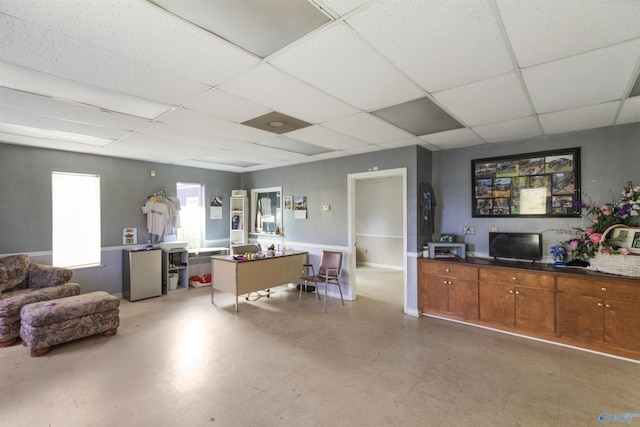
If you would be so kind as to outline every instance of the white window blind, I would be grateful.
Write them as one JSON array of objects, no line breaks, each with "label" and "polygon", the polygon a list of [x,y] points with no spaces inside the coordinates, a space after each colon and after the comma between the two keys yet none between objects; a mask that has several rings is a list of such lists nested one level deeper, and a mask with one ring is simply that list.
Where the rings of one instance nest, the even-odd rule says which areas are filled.
[{"label": "white window blind", "polygon": [[77,174],[58,172],[52,172],[52,264],[61,267],[85,267],[101,264],[100,178],[98,175]]}]

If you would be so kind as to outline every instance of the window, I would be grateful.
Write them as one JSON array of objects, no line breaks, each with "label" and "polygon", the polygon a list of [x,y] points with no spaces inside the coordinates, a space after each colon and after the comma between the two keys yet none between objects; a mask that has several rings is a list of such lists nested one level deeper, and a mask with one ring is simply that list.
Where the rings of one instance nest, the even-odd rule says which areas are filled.
[{"label": "window", "polygon": [[272,188],[253,189],[251,192],[251,202],[253,217],[251,228],[252,233],[265,234],[282,234],[282,208],[281,187],[270,187]]},{"label": "window", "polygon": [[52,264],[59,267],[84,267],[100,265],[101,261],[101,222],[100,199],[100,177],[96,175],[77,174],[60,172],[52,172]]},{"label": "window", "polygon": [[177,195],[181,205],[180,216],[181,227],[177,229],[177,239],[181,241],[188,241],[187,247],[193,249],[203,247],[204,224],[205,218],[204,191],[204,185],[197,183],[177,183]]}]

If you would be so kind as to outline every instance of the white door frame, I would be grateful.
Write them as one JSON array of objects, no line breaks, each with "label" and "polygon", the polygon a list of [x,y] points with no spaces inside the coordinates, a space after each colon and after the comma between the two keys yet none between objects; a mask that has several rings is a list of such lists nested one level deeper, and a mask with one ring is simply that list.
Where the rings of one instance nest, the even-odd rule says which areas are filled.
[{"label": "white door frame", "polygon": [[350,300],[355,300],[357,295],[356,288],[356,226],[355,222],[356,214],[356,182],[360,180],[385,178],[390,177],[402,177],[402,201],[403,259],[404,282],[403,289],[404,312],[407,313],[408,309],[407,276],[407,168],[391,169],[374,171],[359,173],[348,174],[348,230],[349,264],[348,277]]}]

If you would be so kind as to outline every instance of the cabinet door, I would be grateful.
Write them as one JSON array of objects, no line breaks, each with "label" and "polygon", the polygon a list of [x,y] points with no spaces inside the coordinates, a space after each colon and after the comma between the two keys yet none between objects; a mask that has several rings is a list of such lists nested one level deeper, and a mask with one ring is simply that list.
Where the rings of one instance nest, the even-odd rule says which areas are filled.
[{"label": "cabinet door", "polygon": [[478,305],[478,286],[477,281],[469,281],[465,280],[451,279],[449,286],[449,312],[462,316],[466,319],[478,319],[478,314],[479,310]]},{"label": "cabinet door", "polygon": [[495,283],[481,283],[479,289],[479,297],[480,319],[484,321],[495,323],[506,326],[513,326],[515,321],[515,308],[513,288],[512,286]]},{"label": "cabinet door", "polygon": [[640,351],[640,304],[636,302],[606,299],[604,311],[605,319],[605,341],[607,345],[634,351]]},{"label": "cabinet door", "polygon": [[530,288],[515,288],[515,323],[517,327],[522,328],[541,333],[553,334],[555,330],[555,317],[554,292],[550,291]]},{"label": "cabinet door", "polygon": [[562,292],[558,292],[558,332],[560,336],[571,337],[586,341],[600,343],[604,343],[604,304],[602,298]]},{"label": "cabinet door", "polygon": [[432,276],[423,280],[423,291],[421,294],[422,308],[431,309],[444,312],[449,311],[449,297],[448,282],[446,278],[438,276]]}]

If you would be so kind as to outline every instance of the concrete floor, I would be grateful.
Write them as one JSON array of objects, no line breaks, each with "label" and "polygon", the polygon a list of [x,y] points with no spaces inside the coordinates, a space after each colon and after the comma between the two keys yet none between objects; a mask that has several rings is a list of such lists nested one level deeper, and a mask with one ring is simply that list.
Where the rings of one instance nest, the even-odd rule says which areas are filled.
[{"label": "concrete floor", "polygon": [[210,288],[201,288],[143,301],[121,303],[121,327],[115,337],[96,336],[61,345],[45,356],[31,359],[28,349],[20,345],[0,350],[0,426],[401,426],[601,426],[600,413],[639,415],[628,424],[640,426],[640,364],[428,317],[415,318],[402,314],[402,272],[365,267],[358,269],[358,300],[341,305],[339,300],[330,298],[326,315],[314,294],[303,294],[303,306],[298,308],[298,293],[287,287],[275,288],[272,297],[240,302],[240,313],[234,314],[233,296],[216,293],[216,306],[211,305]]}]

